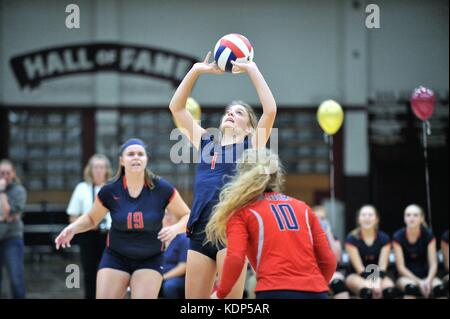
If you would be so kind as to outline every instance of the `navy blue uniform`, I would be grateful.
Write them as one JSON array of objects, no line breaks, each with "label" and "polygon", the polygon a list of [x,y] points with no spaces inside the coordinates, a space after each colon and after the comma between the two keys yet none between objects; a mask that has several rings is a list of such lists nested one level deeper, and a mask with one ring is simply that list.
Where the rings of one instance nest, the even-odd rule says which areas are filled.
[{"label": "navy blue uniform", "polygon": [[393,240],[401,246],[404,255],[405,265],[412,273],[421,279],[427,277],[429,268],[428,263],[428,245],[435,239],[433,235],[429,230],[422,226],[421,225],[420,233],[419,237],[415,243],[410,243],[406,236],[406,228],[403,228],[394,233]]},{"label": "navy blue uniform", "polygon": [[100,190],[98,197],[101,202],[110,212],[112,220],[112,225],[108,236],[107,245],[99,268],[113,268],[126,271],[130,273],[137,269],[150,268],[162,272],[163,267],[162,242],[156,237],[162,228],[162,220],[165,213],[165,209],[175,194],[175,188],[165,180],[161,178],[154,179],[154,190],[147,185],[144,186],[138,197],[134,198],[129,195],[125,176],[119,179],[106,185]]},{"label": "navy blue uniform", "polygon": [[[187,259],[187,254],[189,246],[189,238],[187,238],[186,234],[179,234],[173,239],[168,247],[164,253],[164,274],[175,268],[178,264],[183,262],[186,263]],[[164,298],[175,299],[184,299],[185,281],[185,275],[182,276],[179,276],[165,279],[161,287],[160,296]]]},{"label": "navy blue uniform", "polygon": [[244,150],[249,148],[251,143],[247,135],[242,143],[221,146],[218,141],[214,142],[214,137],[208,133],[202,136],[199,150],[200,154],[200,162],[197,167],[194,185],[194,195],[192,207],[189,220],[187,226],[187,233],[190,238],[190,249],[197,251],[215,260],[218,248],[210,244],[204,245],[205,235],[204,231],[210,217],[213,207],[219,202],[219,195],[222,188],[236,173],[236,162],[242,154]]},{"label": "navy blue uniform", "polygon": [[[376,237],[372,245],[368,246],[365,242],[360,233],[357,234],[357,236],[351,233],[347,236],[346,240],[346,244],[355,246],[358,250],[360,256],[363,263],[364,267],[368,266],[370,264],[378,264],[381,251],[386,245],[390,245],[390,240],[389,236],[385,233],[381,231],[377,231]],[[349,266],[349,273],[354,273],[356,272],[353,266],[350,261]]]}]

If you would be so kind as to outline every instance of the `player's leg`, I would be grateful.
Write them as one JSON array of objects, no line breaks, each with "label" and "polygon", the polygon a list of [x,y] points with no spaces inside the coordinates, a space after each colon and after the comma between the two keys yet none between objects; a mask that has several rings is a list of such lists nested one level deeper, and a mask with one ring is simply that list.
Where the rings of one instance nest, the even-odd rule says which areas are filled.
[{"label": "player's leg", "polygon": [[208,299],[212,293],[214,283],[216,275],[216,264],[215,260],[197,251],[192,250],[188,250],[186,269],[186,276],[185,293],[186,299]]},{"label": "player's leg", "polygon": [[124,271],[110,268],[103,268],[98,271],[97,276],[97,280],[96,299],[121,299],[125,296],[130,280],[130,274]]},{"label": "player's leg", "polygon": [[420,288],[416,283],[415,281],[409,278],[405,277],[401,276],[403,277],[398,278],[396,285],[403,292],[405,300],[406,299],[415,299],[422,296],[420,289]]},{"label": "player's leg", "polygon": [[152,269],[140,269],[133,272],[130,282],[131,292],[131,299],[157,299],[161,286],[163,278],[160,272]]},{"label": "player's leg", "polygon": [[351,273],[346,279],[346,284],[348,288],[351,292],[357,296],[358,296],[363,299],[371,299],[372,297],[372,291],[367,285],[367,283],[365,279],[359,275],[354,273]]},{"label": "player's leg", "polygon": [[347,287],[345,283],[345,278],[344,276],[341,272],[337,271],[333,274],[333,276],[330,282],[329,286],[333,294],[333,299],[349,299],[350,295]]}]

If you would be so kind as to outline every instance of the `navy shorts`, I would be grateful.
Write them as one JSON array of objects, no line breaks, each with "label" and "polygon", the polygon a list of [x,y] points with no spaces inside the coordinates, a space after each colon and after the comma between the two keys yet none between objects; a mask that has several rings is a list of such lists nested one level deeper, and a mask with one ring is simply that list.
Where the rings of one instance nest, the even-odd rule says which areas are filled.
[{"label": "navy shorts", "polygon": [[194,227],[192,234],[189,235],[190,240],[189,249],[195,251],[204,255],[216,261],[217,252],[225,248],[225,246],[221,245],[218,247],[210,242],[205,244],[206,239],[206,235],[205,230],[207,223],[207,221],[197,221]]},{"label": "navy shorts", "polygon": [[134,271],[142,269],[149,269],[154,270],[158,272],[163,276],[164,266],[164,259],[163,254],[157,255],[147,259],[131,259],[117,253],[108,248],[107,247],[104,251],[102,258],[99,265],[98,270],[105,268],[110,268],[123,271],[128,273],[131,275]]},{"label": "navy shorts", "polygon": [[255,298],[258,299],[328,299],[328,292],[321,292],[317,293],[313,292],[308,292],[288,290],[273,290],[269,291],[261,291],[255,293]]}]

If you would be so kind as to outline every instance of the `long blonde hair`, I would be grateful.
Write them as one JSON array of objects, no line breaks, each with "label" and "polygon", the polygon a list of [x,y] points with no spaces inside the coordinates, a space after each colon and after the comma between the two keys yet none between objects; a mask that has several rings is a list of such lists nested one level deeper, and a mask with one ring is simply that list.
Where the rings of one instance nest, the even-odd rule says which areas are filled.
[{"label": "long blonde hair", "polygon": [[206,227],[206,242],[210,242],[218,246],[222,243],[226,244],[226,227],[229,220],[236,211],[250,204],[258,198],[258,196],[267,191],[279,192],[284,181],[284,172],[280,161],[277,155],[264,148],[259,149],[249,149],[244,152],[237,164],[237,173],[229,183],[224,186],[219,196],[220,202],[214,207],[212,216]]}]

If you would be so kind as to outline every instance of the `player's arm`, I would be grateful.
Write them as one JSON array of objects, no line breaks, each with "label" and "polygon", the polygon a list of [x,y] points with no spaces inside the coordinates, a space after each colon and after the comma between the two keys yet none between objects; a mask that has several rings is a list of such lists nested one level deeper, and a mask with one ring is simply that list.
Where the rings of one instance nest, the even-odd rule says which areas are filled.
[{"label": "player's arm", "polygon": [[230,292],[237,281],[244,267],[247,247],[248,236],[249,236],[245,222],[242,216],[234,215],[227,224],[227,250],[222,272],[216,294],[219,299],[225,298]]},{"label": "player's arm", "polygon": [[432,239],[428,245],[427,248],[427,254],[429,270],[428,274],[427,279],[430,283],[433,280],[436,275],[438,266],[437,261],[436,243],[435,239]]},{"label": "player's arm", "polygon": [[167,242],[173,239],[177,235],[186,232],[187,223],[189,218],[190,210],[189,208],[180,195],[177,190],[174,190],[173,196],[166,208],[172,215],[178,219],[178,222],[173,225],[162,228],[158,235],[158,239],[163,242]]},{"label": "player's arm", "polygon": [[449,248],[448,243],[443,240],[441,242],[441,247],[444,259],[444,262],[445,268],[448,272],[449,270]]},{"label": "player's arm", "polygon": [[108,212],[108,210],[101,202],[98,197],[97,197],[90,211],[80,217],[74,222],[68,226],[59,234],[55,240],[56,248],[57,250],[61,245],[63,248],[70,247],[70,242],[76,234],[85,232],[97,226],[101,222]]},{"label": "player's arm", "polygon": [[365,268],[360,255],[357,247],[349,243],[346,243],[345,245],[347,253],[348,253],[351,264],[357,273],[358,274],[365,272]]},{"label": "player's arm", "polygon": [[390,243],[389,243],[382,247],[379,258],[378,265],[380,270],[385,272],[387,269],[389,261],[389,255],[391,250],[391,246]]},{"label": "player's arm", "polygon": [[269,138],[275,121],[277,110],[276,102],[270,89],[263,76],[254,62],[244,63],[237,63],[232,61],[232,64],[240,71],[247,72],[255,88],[262,106],[263,113],[258,123],[256,130],[252,137],[252,148],[264,148]]},{"label": "player's arm", "polygon": [[170,102],[169,108],[173,116],[181,128],[183,133],[187,136],[193,145],[198,149],[200,144],[201,137],[206,131],[193,118],[186,108],[186,103],[189,96],[196,81],[200,74],[209,73],[214,73],[218,74],[223,73],[214,63],[209,63],[211,52],[208,53],[203,62],[196,63],[186,75],[178,87]]}]

